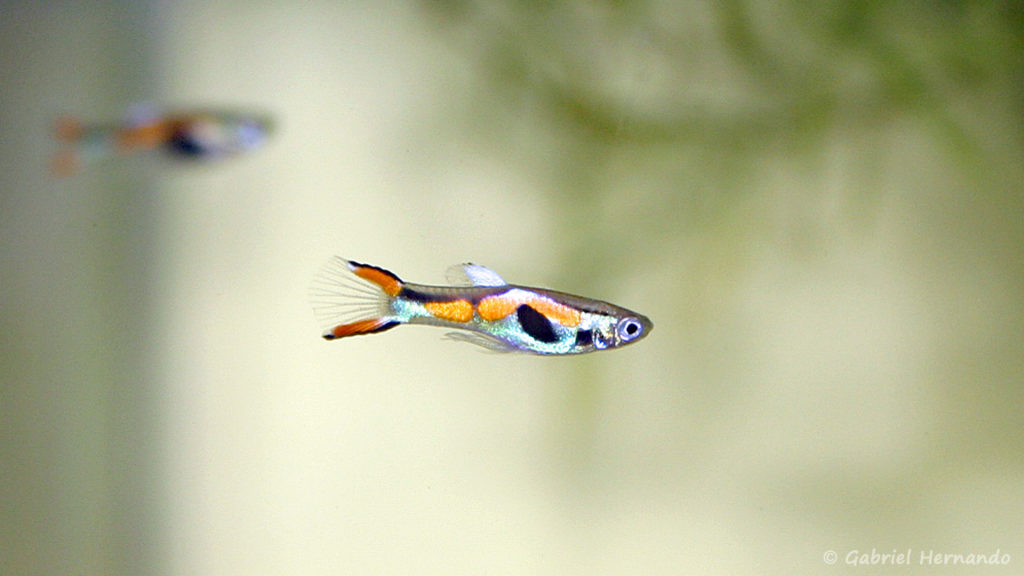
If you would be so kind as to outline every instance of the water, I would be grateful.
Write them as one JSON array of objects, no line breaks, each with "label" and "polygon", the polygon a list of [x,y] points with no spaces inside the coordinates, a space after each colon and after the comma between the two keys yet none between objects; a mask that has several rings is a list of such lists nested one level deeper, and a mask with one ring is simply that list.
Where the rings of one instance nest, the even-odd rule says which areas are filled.
[{"label": "water", "polygon": [[[919,552],[1024,554],[1020,516],[1022,243],[1019,29],[1010,13],[978,3],[867,8],[610,6],[420,5],[404,7],[222,3],[199,5],[5,5],[0,23],[3,118],[0,247],[5,501],[0,561],[10,574],[339,573],[788,573],[828,571],[827,553],[911,551],[907,573],[926,573]],[[349,341],[323,342],[306,293],[313,274],[333,253],[380,265],[414,281],[441,282],[447,265],[470,260],[490,266],[509,280],[604,298],[647,314],[658,326],[650,339],[621,351],[564,359],[493,355],[442,340],[440,330],[410,327]],[[48,176],[49,124],[59,112],[109,119],[140,102],[257,107],[275,112],[281,129],[265,149],[227,163],[185,167],[150,156],[113,160],[66,181]]]}]

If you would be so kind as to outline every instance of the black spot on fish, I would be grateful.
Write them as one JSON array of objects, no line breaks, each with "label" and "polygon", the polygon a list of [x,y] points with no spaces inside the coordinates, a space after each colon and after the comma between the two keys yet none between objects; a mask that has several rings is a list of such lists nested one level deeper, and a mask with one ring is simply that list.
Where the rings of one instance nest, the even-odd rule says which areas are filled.
[{"label": "black spot on fish", "polygon": [[516,311],[518,322],[526,334],[538,341],[545,343],[552,343],[558,341],[558,337],[548,319],[530,306],[524,304],[519,306]]},{"label": "black spot on fish", "polygon": [[588,347],[592,345],[593,341],[593,334],[591,330],[584,330],[582,329],[577,331],[576,335],[575,346],[578,347]]},{"label": "black spot on fish", "polygon": [[203,156],[207,152],[205,148],[199,140],[193,137],[188,130],[183,129],[175,130],[165,145],[171,152],[181,156],[190,157],[198,157]]}]

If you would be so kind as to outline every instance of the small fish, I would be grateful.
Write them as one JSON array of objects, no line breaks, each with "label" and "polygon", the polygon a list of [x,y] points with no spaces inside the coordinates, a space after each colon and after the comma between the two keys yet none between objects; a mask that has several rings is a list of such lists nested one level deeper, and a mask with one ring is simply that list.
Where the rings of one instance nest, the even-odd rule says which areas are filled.
[{"label": "small fish", "polygon": [[401,324],[424,324],[464,330],[448,334],[453,339],[473,343],[495,351],[522,352],[544,355],[564,355],[585,353],[624,346],[643,339],[653,328],[652,322],[644,316],[609,303],[550,290],[507,284],[497,273],[481,265],[463,264],[449,269],[449,287],[406,283],[386,269],[334,257],[316,278],[311,290],[317,314],[327,327],[322,337],[328,340],[386,331]]},{"label": "small fish", "polygon": [[183,158],[216,158],[233,155],[257,148],[267,139],[271,130],[271,123],[268,117],[226,111],[201,110],[159,115],[144,110],[127,122],[104,124],[84,124],[75,119],[66,117],[58,120],[56,127],[56,138],[63,146],[54,157],[52,167],[54,174],[67,176],[77,172],[84,166],[105,158],[153,149],[163,149],[171,156]]}]

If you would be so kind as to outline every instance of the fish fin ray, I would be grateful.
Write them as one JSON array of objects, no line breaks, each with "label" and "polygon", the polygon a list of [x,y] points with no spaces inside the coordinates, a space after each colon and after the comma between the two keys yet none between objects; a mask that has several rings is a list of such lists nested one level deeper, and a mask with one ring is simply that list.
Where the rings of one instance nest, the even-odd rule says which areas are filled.
[{"label": "fish fin ray", "polygon": [[[391,305],[393,296],[388,294],[387,289],[394,291],[394,286],[386,283],[391,280],[400,284],[400,280],[384,270],[350,261],[340,257],[333,257],[316,275],[309,289],[309,294],[314,313],[323,330],[323,337],[330,340],[349,336],[381,332],[404,322],[401,318],[394,316]],[[367,269],[381,272],[372,274],[364,274]],[[377,281],[385,282],[386,286]]]},{"label": "fish fin ray", "polygon": [[508,284],[501,276],[491,269],[481,265],[470,263],[464,263],[449,267],[446,273],[446,277],[449,283],[455,286],[503,286]]}]

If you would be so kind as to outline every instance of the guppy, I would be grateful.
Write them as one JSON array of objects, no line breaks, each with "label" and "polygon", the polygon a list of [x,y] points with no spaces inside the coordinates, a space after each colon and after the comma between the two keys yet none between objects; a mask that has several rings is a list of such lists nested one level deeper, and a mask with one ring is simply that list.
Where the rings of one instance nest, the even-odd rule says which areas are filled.
[{"label": "guppy", "polygon": [[475,264],[452,266],[448,272],[449,287],[408,283],[384,268],[334,257],[312,283],[311,294],[316,312],[327,327],[322,337],[328,340],[386,331],[401,324],[423,324],[463,330],[449,333],[450,338],[479,345],[494,351],[555,355],[579,354],[620,347],[641,340],[654,328],[652,322],[645,316],[606,302],[555,291],[509,284],[491,269]]},{"label": "guppy", "polygon": [[63,146],[54,157],[52,167],[54,173],[61,176],[73,175],[84,166],[102,159],[144,150],[163,149],[171,156],[181,158],[204,159],[230,156],[257,148],[266,140],[272,129],[271,121],[268,116],[223,110],[198,110],[158,114],[145,110],[131,119],[122,123],[86,124],[69,117],[59,119],[56,126],[56,138]]}]

